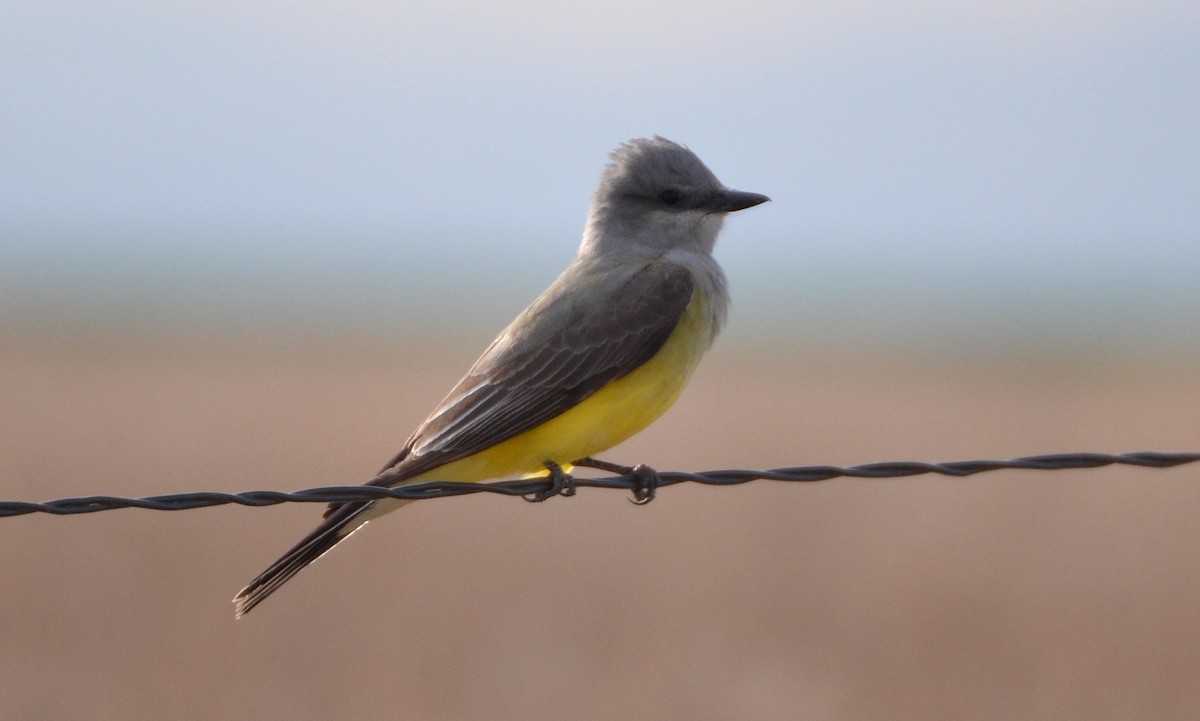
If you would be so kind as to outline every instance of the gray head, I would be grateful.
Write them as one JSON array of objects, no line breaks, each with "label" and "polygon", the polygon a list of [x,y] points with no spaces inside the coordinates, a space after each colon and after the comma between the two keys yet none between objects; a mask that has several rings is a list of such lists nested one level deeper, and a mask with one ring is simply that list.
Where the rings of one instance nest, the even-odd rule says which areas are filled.
[{"label": "gray head", "polygon": [[710,254],[726,213],[748,208],[770,200],[765,195],[727,189],[691,150],[667,139],[656,136],[631,140],[614,150],[592,198],[581,252],[620,251],[659,255],[675,247]]}]

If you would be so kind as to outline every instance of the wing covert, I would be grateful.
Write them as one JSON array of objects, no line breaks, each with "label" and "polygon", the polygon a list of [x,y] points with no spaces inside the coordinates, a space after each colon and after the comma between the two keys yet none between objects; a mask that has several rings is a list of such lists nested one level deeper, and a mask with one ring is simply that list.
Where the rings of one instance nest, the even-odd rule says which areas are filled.
[{"label": "wing covert", "polygon": [[638,270],[624,282],[598,295],[591,289],[558,292],[544,304],[536,304],[520,316],[490,347],[408,441],[405,448],[384,470],[396,469],[387,482],[412,477],[446,463],[466,457],[525,432],[572,408],[608,383],[627,375],[654,356],[674,331],[691,302],[695,283],[688,269],[669,263],[651,263]]}]

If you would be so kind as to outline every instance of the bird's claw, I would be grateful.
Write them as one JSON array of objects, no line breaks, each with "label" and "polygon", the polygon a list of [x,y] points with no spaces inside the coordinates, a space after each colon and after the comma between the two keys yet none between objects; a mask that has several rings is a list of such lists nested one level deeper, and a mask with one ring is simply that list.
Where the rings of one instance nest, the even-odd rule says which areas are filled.
[{"label": "bird's claw", "polygon": [[634,496],[629,500],[636,505],[644,505],[655,499],[660,479],[658,472],[653,468],[643,464],[639,464],[630,468],[630,474],[635,478]]},{"label": "bird's claw", "polygon": [[547,460],[543,464],[549,471],[549,478],[552,484],[547,488],[522,496],[526,501],[538,503],[558,495],[567,496],[574,496],[576,492],[575,479],[568,473],[564,471],[560,465],[553,461]]},{"label": "bird's claw", "polygon": [[643,464],[632,466],[621,465],[589,457],[574,461],[574,466],[588,467],[622,475],[634,477],[634,497],[629,500],[636,505],[645,505],[655,498],[660,479],[659,473],[653,468]]}]

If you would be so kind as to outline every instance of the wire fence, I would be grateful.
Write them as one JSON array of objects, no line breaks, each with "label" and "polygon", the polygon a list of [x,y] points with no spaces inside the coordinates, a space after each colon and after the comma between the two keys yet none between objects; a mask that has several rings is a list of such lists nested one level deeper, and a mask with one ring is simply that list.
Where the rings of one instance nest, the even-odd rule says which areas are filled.
[{"label": "wire fence", "polygon": [[[643,472],[624,475],[558,478],[544,477],[488,483],[434,482],[390,488],[363,485],[312,488],[295,492],[251,491],[238,493],[194,492],[135,498],[92,496],[59,499],[45,502],[0,501],[0,518],[38,513],[70,515],[128,508],[168,511],[186,510],[231,504],[258,507],[290,503],[338,503],[384,499],[416,500],[484,493],[523,497],[538,502],[554,495],[570,495],[580,487],[629,490],[644,501],[647,479]],[[928,474],[961,477],[997,470],[1027,470],[1048,471],[1095,468],[1118,465],[1163,469],[1200,461],[1200,452],[1137,452],[1125,454],[1073,453],[1034,456],[1005,460],[984,460],[937,463],[909,462],[882,462],[849,467],[809,466],[754,470],[718,470],[702,472],[659,472],[654,485],[660,487],[689,483],[717,486],[739,485],[759,480],[787,482],[817,482],[841,477],[863,479],[903,478]]]}]

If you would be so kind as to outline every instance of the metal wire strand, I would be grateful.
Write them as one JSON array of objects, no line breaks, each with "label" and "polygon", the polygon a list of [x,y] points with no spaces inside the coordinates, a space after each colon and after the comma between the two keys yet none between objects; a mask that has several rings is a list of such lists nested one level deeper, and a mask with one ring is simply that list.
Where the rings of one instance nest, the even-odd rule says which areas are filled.
[{"label": "metal wire strand", "polygon": [[[44,502],[0,501],[0,518],[38,513],[69,515],[127,508],[167,511],[186,510],[231,504],[257,507],[289,503],[335,503],[393,498],[411,500],[485,493],[524,497],[528,499],[545,498],[549,492],[566,493],[548,477],[488,483],[435,482],[391,488],[375,486],[342,486],[313,488],[290,493],[277,491],[249,491],[240,493],[196,492],[133,498],[98,496],[67,498]],[[703,472],[659,472],[657,486],[664,487],[688,482],[718,486],[738,485],[758,480],[793,482],[815,482],[841,477],[868,479],[901,478],[927,474],[961,477],[997,470],[1041,470],[1088,469],[1114,465],[1166,468],[1200,461],[1200,452],[1136,452],[1127,454],[1073,453],[1024,457],[1011,460],[985,460],[938,463],[906,462],[882,462],[844,468],[831,466],[809,466],[756,470],[718,470]],[[585,487],[629,490],[636,493],[645,488],[645,475],[631,474],[591,478],[573,477],[570,489]]]}]

